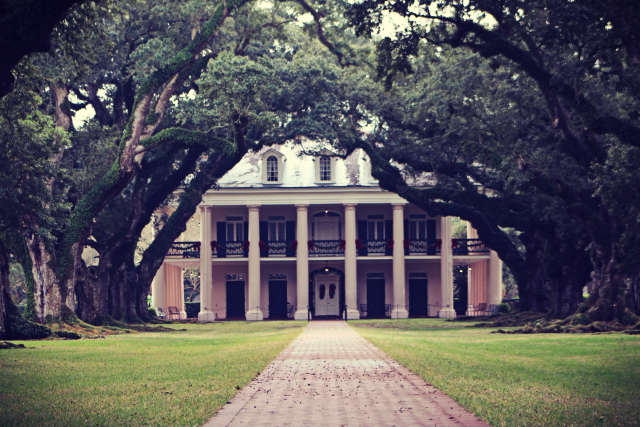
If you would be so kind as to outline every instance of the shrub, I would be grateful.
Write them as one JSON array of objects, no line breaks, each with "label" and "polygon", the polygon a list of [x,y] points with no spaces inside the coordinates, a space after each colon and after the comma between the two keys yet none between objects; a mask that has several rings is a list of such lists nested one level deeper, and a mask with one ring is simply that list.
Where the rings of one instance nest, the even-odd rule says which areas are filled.
[{"label": "shrub", "polygon": [[80,339],[81,337],[80,335],[74,332],[62,331],[56,331],[56,335],[57,335],[62,338],[73,339]]},{"label": "shrub", "polygon": [[156,308],[149,308],[148,311],[148,315],[151,317],[157,317],[157,313],[155,309]]},{"label": "shrub", "polygon": [[630,325],[628,326],[635,325],[640,319],[640,317],[639,317],[630,311],[629,309],[625,308],[624,312],[619,320],[621,324],[626,325]]},{"label": "shrub", "polygon": [[8,312],[7,337],[8,339],[17,340],[40,339],[50,336],[52,333],[51,329],[47,327],[30,321],[20,316],[18,308],[11,304],[7,304]]},{"label": "shrub", "polygon": [[509,304],[505,303],[500,303],[502,304],[498,304],[498,313],[506,313],[510,312],[511,308]]}]

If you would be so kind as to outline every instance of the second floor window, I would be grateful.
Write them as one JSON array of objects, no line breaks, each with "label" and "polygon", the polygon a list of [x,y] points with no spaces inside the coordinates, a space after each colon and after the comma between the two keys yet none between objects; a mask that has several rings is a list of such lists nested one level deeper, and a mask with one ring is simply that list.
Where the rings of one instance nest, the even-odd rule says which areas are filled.
[{"label": "second floor window", "polygon": [[367,228],[367,240],[384,240],[384,215],[368,215]]},{"label": "second floor window", "polygon": [[244,224],[241,217],[227,217],[227,221],[226,225],[227,229],[227,241],[232,242],[240,242],[244,241]]},{"label": "second floor window", "polygon": [[285,216],[269,216],[269,241],[286,241],[286,227]]},{"label": "second floor window", "polygon": [[319,181],[332,181],[331,166],[331,158],[327,156],[323,156],[320,158],[319,169]]},{"label": "second floor window", "polygon": [[278,161],[277,157],[273,156],[269,156],[267,160],[267,181],[270,182],[278,182],[279,180],[278,169]]}]

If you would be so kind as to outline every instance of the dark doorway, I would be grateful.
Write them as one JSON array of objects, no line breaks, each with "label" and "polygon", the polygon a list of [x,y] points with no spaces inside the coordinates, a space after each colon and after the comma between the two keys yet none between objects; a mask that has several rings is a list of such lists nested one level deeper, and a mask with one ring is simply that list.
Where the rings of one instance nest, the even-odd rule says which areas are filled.
[{"label": "dark doorway", "polygon": [[409,316],[414,317],[427,317],[429,313],[428,306],[428,280],[425,278],[417,279],[409,279]]},{"label": "dark doorway", "polygon": [[227,311],[226,318],[232,318],[245,317],[245,281],[226,281],[226,299]]},{"label": "dark doorway", "polygon": [[367,279],[367,318],[382,318],[386,317],[385,292],[385,279]]},{"label": "dark doorway", "polygon": [[287,318],[287,280],[269,280],[269,319],[280,318]]}]

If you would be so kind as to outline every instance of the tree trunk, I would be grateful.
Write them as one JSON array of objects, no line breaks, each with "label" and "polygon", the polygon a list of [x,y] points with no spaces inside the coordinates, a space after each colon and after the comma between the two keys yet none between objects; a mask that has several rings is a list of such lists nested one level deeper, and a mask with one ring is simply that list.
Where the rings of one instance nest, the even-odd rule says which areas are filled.
[{"label": "tree trunk", "polygon": [[525,311],[546,312],[549,308],[549,299],[545,290],[546,288],[544,269],[544,239],[541,232],[537,230],[521,234],[520,238],[524,245],[526,250],[525,263],[525,270],[523,280],[517,282],[520,301],[520,308]]}]

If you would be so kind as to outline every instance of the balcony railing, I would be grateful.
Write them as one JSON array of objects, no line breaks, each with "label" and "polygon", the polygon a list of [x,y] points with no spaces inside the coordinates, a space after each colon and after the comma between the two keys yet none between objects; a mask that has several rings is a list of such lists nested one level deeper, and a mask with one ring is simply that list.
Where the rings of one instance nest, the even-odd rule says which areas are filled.
[{"label": "balcony railing", "polygon": [[260,257],[295,257],[297,248],[297,241],[268,241],[266,242],[260,242]]},{"label": "balcony railing", "polygon": [[174,242],[171,246],[166,256],[176,256],[184,258],[200,258],[200,252],[201,242]]},{"label": "balcony railing", "polygon": [[308,243],[309,257],[328,256],[335,256],[344,255],[345,241],[343,240],[309,240]]},{"label": "balcony railing", "polygon": [[489,253],[490,249],[479,239],[452,239],[452,251],[453,255],[464,255],[476,253]]},{"label": "balcony railing", "polygon": [[439,239],[425,239],[419,240],[409,240],[408,243],[405,239],[404,246],[406,255],[415,254],[420,254],[433,255],[440,254],[441,252],[442,241]]}]

